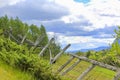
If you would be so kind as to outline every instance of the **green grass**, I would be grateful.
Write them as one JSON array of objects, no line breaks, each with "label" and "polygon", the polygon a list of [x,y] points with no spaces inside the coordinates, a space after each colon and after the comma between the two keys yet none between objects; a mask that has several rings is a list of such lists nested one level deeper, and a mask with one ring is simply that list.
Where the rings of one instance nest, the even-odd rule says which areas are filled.
[{"label": "green grass", "polygon": [[35,80],[33,77],[33,76],[26,72],[22,72],[18,69],[15,69],[8,65],[3,62],[0,61],[0,80]]},{"label": "green grass", "polygon": [[[15,69],[2,62],[0,62],[0,80],[35,80],[30,74],[26,72],[22,72],[18,69]],[[93,70],[88,73],[84,78],[84,80],[113,80],[113,78],[115,74],[115,72],[107,69],[96,66]],[[62,77],[63,79],[64,80],[75,80],[79,77],[81,73],[87,69],[91,64],[87,62],[83,61],[81,61],[77,66],[72,69],[74,70],[72,70],[66,74]],[[52,65],[53,74],[54,73],[55,73],[61,65],[62,65],[71,57],[67,55],[62,55],[56,62],[56,63]],[[77,59],[74,59],[70,64],[65,67],[65,69],[61,70],[63,71],[58,74],[60,74],[66,69],[72,65]]]},{"label": "green grass", "polygon": [[[94,69],[88,73],[84,78],[83,80],[113,80],[115,73],[116,72],[103,68],[102,68],[98,66],[94,67],[96,68],[92,68]],[[67,79],[76,80],[80,75],[80,73],[81,75],[83,71],[84,72],[91,64],[87,62],[83,61],[82,60],[79,64],[66,74],[63,76],[66,77]],[[64,64],[70,57],[71,56],[66,55],[62,55],[56,62],[52,67],[54,73],[55,72],[56,72],[60,66]],[[62,70],[59,74],[60,74],[74,63],[77,59],[74,59],[70,64],[65,67],[66,68]]]},{"label": "green grass", "polygon": [[[22,72],[18,69],[15,69],[9,66],[3,62],[0,62],[0,80],[35,80],[30,74],[26,72]],[[112,80],[115,74],[115,72],[107,69],[96,66],[95,68],[84,77],[84,80]],[[63,79],[64,80],[75,80],[79,77],[81,73],[87,69],[88,66],[89,68],[90,64],[90,63],[82,61],[77,65],[77,66],[72,69],[74,70],[72,70],[66,74],[62,77]],[[67,55],[62,55],[59,59],[59,61],[58,59],[54,65],[52,65],[52,69],[54,73],[58,70],[59,67],[67,61],[67,60],[71,57]],[[72,65],[77,59],[74,59],[70,64],[65,67],[60,74],[66,69]]]}]

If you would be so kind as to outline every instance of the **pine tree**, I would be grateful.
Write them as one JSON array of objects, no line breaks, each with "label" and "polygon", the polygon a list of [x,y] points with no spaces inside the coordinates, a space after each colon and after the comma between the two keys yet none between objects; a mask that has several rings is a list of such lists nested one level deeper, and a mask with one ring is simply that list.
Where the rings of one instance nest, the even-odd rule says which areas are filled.
[{"label": "pine tree", "polygon": [[6,14],[5,16],[0,18],[0,28],[3,29],[7,29],[9,26],[9,19]]},{"label": "pine tree", "polygon": [[44,36],[44,38],[42,42],[40,44],[41,46],[45,46],[48,42],[48,37],[44,26],[42,25],[41,24],[40,31],[40,35],[43,36]]},{"label": "pine tree", "polygon": [[116,33],[115,37],[116,39],[120,39],[120,26],[118,26],[118,29],[115,29],[115,33]]}]

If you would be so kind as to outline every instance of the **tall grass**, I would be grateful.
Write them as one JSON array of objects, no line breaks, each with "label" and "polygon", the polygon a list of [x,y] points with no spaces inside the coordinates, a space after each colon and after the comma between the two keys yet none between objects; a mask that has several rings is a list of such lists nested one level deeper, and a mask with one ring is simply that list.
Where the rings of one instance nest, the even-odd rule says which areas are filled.
[{"label": "tall grass", "polygon": [[35,80],[33,76],[27,72],[23,72],[19,69],[15,69],[12,67],[1,61],[0,62],[0,80]]}]

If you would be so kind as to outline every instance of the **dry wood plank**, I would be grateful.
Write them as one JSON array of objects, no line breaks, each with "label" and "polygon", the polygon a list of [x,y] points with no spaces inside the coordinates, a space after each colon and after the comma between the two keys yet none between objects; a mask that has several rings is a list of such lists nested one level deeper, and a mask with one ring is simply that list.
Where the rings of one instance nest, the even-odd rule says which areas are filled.
[{"label": "dry wood plank", "polygon": [[82,80],[92,69],[96,66],[93,64],[91,65],[79,76],[77,80]]},{"label": "dry wood plank", "polygon": [[118,67],[117,72],[113,80],[119,80],[120,78],[120,67],[119,69]]},{"label": "dry wood plank", "polygon": [[52,53],[50,48],[49,47],[50,59],[50,64],[52,64],[52,58],[53,60],[52,56]]},{"label": "dry wood plank", "polygon": [[64,64],[58,69],[56,73],[57,73],[61,72],[72,60],[76,57],[71,56],[71,58]]},{"label": "dry wood plank", "polygon": [[[12,33],[12,27],[9,27],[9,33],[13,34]],[[9,36],[9,40],[11,38],[10,34]]]},{"label": "dry wood plank", "polygon": [[113,71],[117,71],[117,67],[107,64],[100,62],[90,59],[89,59],[86,57],[82,57],[72,54],[68,54],[75,57],[84,61],[86,61],[99,66]]},{"label": "dry wood plank", "polygon": [[61,75],[63,76],[64,75],[71,70],[76,66],[78,65],[81,60],[79,58],[79,60],[75,62],[75,63],[64,71]]},{"label": "dry wood plank", "polygon": [[35,49],[44,38],[46,36],[39,36],[36,40],[34,44],[34,47]]},{"label": "dry wood plank", "polygon": [[7,32],[11,38],[17,42],[18,43],[20,43],[11,33],[7,31]]},{"label": "dry wood plank", "polygon": [[22,44],[23,44],[27,36],[27,33],[26,33],[23,38],[21,42],[19,43]]},{"label": "dry wood plank", "polygon": [[53,37],[48,43],[42,50],[39,54],[38,56],[43,56],[44,51],[46,50],[54,39]]},{"label": "dry wood plank", "polygon": [[64,48],[62,49],[64,50],[62,50],[53,58],[52,63],[54,63],[61,55],[63,53],[72,45],[70,44],[69,44]]},{"label": "dry wood plank", "polygon": [[[28,39],[25,39],[25,42],[32,46],[34,45],[34,42]],[[16,36],[22,40],[23,38],[23,36],[22,35],[18,35]]]},{"label": "dry wood plank", "polygon": [[[34,42],[28,39],[25,39],[25,41],[28,45],[33,46],[35,46],[35,45]],[[23,36],[19,34],[19,35],[16,36],[21,40],[23,39]],[[42,46],[38,45],[37,44],[36,47],[44,48]]]}]

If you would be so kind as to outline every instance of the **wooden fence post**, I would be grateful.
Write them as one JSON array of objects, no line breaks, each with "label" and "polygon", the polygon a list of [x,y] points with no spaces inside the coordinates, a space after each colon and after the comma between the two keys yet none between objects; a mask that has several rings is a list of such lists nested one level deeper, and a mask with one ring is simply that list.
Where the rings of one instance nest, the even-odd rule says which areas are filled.
[{"label": "wooden fence post", "polygon": [[23,38],[21,42],[19,43],[22,44],[23,44],[27,36],[27,33],[26,33]]},{"label": "wooden fence post", "polygon": [[[28,39],[25,39],[25,40],[28,44],[33,46],[34,44],[35,43]],[[18,35],[16,36],[22,40],[23,39],[22,35]]]},{"label": "wooden fence post", "polygon": [[77,80],[82,80],[85,76],[86,75],[96,66],[93,64],[89,66],[86,71],[83,72],[80,76],[80,78],[79,76]]},{"label": "wooden fence post", "polygon": [[82,61],[80,59],[77,61],[71,66],[64,71],[61,75],[64,75],[71,70],[78,64],[80,63],[78,62]]},{"label": "wooden fence post", "polygon": [[7,31],[7,32],[11,38],[13,38],[18,44],[19,42],[11,33]]},{"label": "wooden fence post", "polygon": [[53,37],[48,43],[42,50],[39,54],[38,56],[43,56],[44,51],[45,51],[54,39]]},{"label": "wooden fence post", "polygon": [[117,72],[113,80],[119,80],[120,78],[120,68],[118,68]]},{"label": "wooden fence post", "polygon": [[72,60],[76,57],[71,56],[71,58],[64,64],[58,69],[56,73],[57,73],[61,72]]},{"label": "wooden fence post", "polygon": [[53,60],[52,56],[52,53],[50,48],[49,47],[50,59],[50,64],[52,64],[52,58]]},{"label": "wooden fence post", "polygon": [[84,61],[89,62],[91,63],[99,66],[113,71],[117,71],[118,68],[114,66],[111,66],[111,65],[100,62],[90,59],[86,57],[82,57],[72,54],[70,54],[70,55],[75,57]]},{"label": "wooden fence post", "polygon": [[53,59],[51,63],[54,63],[61,55],[61,54],[65,52],[65,50],[67,50],[71,45],[72,44],[68,44],[65,48],[58,53]]},{"label": "wooden fence post", "polygon": [[43,40],[45,36],[39,36],[36,40],[34,44],[34,48],[36,48],[39,43]]},{"label": "wooden fence post", "polygon": [[[11,26],[10,28],[9,26],[9,31],[8,32],[12,34],[12,30],[13,31]],[[11,38],[10,34],[9,36],[9,40]]]}]

